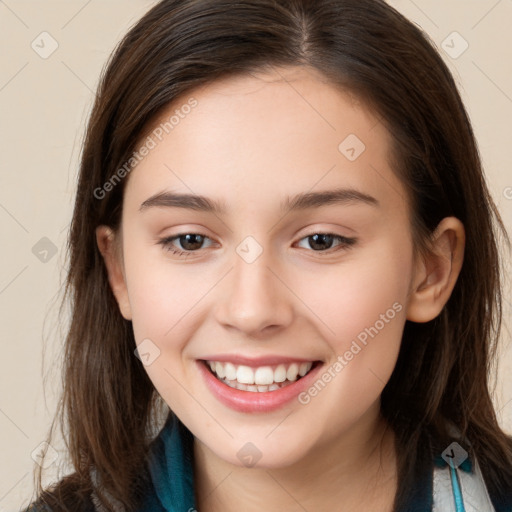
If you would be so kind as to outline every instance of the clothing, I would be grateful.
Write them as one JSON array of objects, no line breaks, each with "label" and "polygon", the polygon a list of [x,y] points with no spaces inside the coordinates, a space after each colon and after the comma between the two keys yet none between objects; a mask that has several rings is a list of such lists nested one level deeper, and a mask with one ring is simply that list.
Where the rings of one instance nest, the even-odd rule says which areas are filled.
[{"label": "clothing", "polygon": [[[439,456],[435,461],[433,471],[432,465],[425,465],[426,470],[420,472],[419,482],[411,492],[408,504],[399,512],[510,512],[512,508],[507,511],[495,509],[489,497],[478,465],[467,459],[456,469],[451,467]],[[157,446],[157,457],[153,459],[151,470],[152,480],[155,486],[155,493],[151,498],[158,497],[160,501],[152,499],[141,508],[139,512],[195,512],[196,506],[194,495],[193,463],[192,456],[193,436],[179,420],[170,418],[162,431],[163,435]]]},{"label": "clothing", "polygon": [[195,512],[196,508],[194,486],[193,463],[193,437],[190,432],[174,415],[170,415],[162,431],[153,444],[150,456],[150,469],[151,477],[154,488],[154,492],[147,495],[147,499],[140,509],[141,512]]},{"label": "clothing", "polygon": [[[443,458],[439,457],[432,461],[425,461],[416,469],[415,484],[410,490],[407,503],[399,512],[512,512],[512,503],[506,504],[490,497],[485,486],[478,464],[468,458],[456,469],[449,466]],[[165,425],[151,446],[149,466],[152,484],[139,511],[144,512],[197,512],[194,488],[193,459],[193,437],[189,430],[174,416],[170,415]],[[93,496],[91,511],[101,512],[105,510]],[[42,508],[30,508],[24,512],[49,511]],[[121,506],[118,510],[122,512]]]}]

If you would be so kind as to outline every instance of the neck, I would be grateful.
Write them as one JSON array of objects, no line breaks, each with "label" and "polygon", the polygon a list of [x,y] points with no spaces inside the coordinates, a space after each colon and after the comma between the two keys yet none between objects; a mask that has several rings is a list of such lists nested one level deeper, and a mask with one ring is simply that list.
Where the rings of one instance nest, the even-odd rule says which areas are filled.
[{"label": "neck", "polygon": [[242,502],[244,511],[279,510],[295,511],[314,510],[337,510],[348,512],[365,509],[392,512],[397,483],[396,472],[396,456],[393,433],[377,410],[341,436],[318,443],[314,450],[292,465],[282,468],[248,468],[233,465],[221,459],[202,443],[195,439],[194,448],[196,495],[198,507],[202,512],[234,512],[239,510]]}]

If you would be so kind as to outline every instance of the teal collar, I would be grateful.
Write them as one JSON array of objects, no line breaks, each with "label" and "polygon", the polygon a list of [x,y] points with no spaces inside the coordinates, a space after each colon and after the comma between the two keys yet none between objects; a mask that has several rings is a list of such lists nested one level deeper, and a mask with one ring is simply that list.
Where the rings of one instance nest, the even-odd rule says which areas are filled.
[{"label": "teal collar", "polygon": [[145,501],[140,510],[146,512],[196,512],[193,467],[193,437],[189,430],[184,426],[174,414],[170,413],[165,425],[156,439],[152,442],[150,451],[149,468],[152,484],[151,492],[147,493]]}]

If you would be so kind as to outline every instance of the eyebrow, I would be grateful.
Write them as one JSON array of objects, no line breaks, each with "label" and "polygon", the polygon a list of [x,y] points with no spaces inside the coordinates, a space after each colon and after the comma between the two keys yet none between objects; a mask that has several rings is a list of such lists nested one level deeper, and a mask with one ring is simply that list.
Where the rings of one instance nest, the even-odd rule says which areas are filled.
[{"label": "eyebrow", "polygon": [[[379,206],[379,202],[376,198],[352,188],[347,189],[338,189],[316,192],[301,193],[291,197],[286,198],[280,207],[282,211],[300,211],[324,206],[332,204],[348,204],[361,203],[376,207]],[[224,203],[200,195],[175,193],[175,192],[164,191],[156,194],[144,201],[140,206],[139,211],[143,211],[153,207],[169,207],[188,209],[221,215],[226,213],[227,209]]]}]

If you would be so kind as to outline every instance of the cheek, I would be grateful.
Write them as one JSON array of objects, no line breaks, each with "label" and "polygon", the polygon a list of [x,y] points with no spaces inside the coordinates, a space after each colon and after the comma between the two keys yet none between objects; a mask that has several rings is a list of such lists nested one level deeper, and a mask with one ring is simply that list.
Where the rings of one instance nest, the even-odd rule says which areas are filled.
[{"label": "cheek", "polygon": [[132,321],[136,340],[146,337],[154,336],[162,339],[186,313],[190,306],[190,302],[197,300],[205,284],[203,279],[191,270],[191,266],[179,265],[167,258],[165,250],[161,245],[146,239],[147,235],[134,229],[124,236],[124,248],[125,264],[128,293],[133,319]]},{"label": "cheek", "polygon": [[190,349],[190,342],[198,328],[206,318],[212,286],[218,281],[217,274],[212,271],[199,271],[195,265],[178,264],[167,258],[164,250],[139,243],[131,243],[127,236],[125,264],[129,297],[132,314],[132,326],[136,343],[141,348],[149,348],[149,352],[155,355],[150,364],[144,364],[145,370],[158,392],[172,409],[180,412],[180,417],[184,418],[201,413],[190,400],[190,391],[185,390],[184,383],[188,383],[186,389],[190,389],[191,383],[197,382],[197,370],[191,362]]},{"label": "cheek", "polygon": [[[316,323],[321,329],[323,337],[331,348],[331,356],[323,373],[331,400],[317,400],[313,398],[319,391],[312,390],[312,396],[305,396],[304,402],[311,398],[313,407],[323,408],[335,402],[355,416],[368,407],[379,397],[394,368],[400,347],[405,318],[405,312],[412,266],[412,252],[406,250],[407,245],[402,243],[403,250],[396,248],[401,246],[391,239],[382,241],[370,251],[361,251],[356,256],[313,280],[304,280],[300,291],[301,297],[308,297],[307,304],[319,319]],[[321,382],[316,388],[324,390]],[[333,424],[337,424],[339,420],[333,418]],[[326,409],[325,414],[333,414]]]},{"label": "cheek", "polygon": [[[207,290],[205,279],[196,273],[194,278],[186,272],[179,270],[184,268],[173,265],[151,250],[138,248],[127,241],[125,264],[129,297],[132,314],[132,325],[135,339],[140,352],[145,351],[151,355],[149,361],[144,362],[144,356],[141,357],[145,370],[157,391],[173,410],[179,411],[183,419],[188,414],[186,404],[190,404],[190,396],[180,384],[186,381],[187,365],[183,363],[187,345],[192,333],[191,325],[199,308],[193,307]],[[152,262],[142,266],[141,262]]]},{"label": "cheek", "polygon": [[[151,246],[147,243],[137,243],[136,239],[128,233],[124,241],[124,247],[126,278],[128,293],[132,316],[132,324],[134,335],[137,345],[150,339],[159,349],[163,357],[170,351],[174,354],[181,349],[179,345],[174,346],[168,340],[181,340],[175,333],[181,328],[180,319],[184,318],[189,307],[191,287],[186,285],[183,278],[176,269],[171,273],[172,267],[166,263],[163,251],[160,247]],[[176,359],[175,354],[171,361]],[[157,252],[162,251],[163,255]]]},{"label": "cheek", "polygon": [[323,326],[322,331],[338,351],[343,349],[347,339],[355,337],[361,331],[373,325],[390,309],[388,316],[395,316],[393,306],[396,302],[404,309],[408,295],[412,269],[412,253],[406,244],[402,244],[403,250],[396,248],[401,246],[391,239],[387,240],[383,239],[370,248],[349,254],[343,262],[331,266],[326,265],[323,271],[316,273],[314,278],[296,276],[296,292],[318,318]]}]

